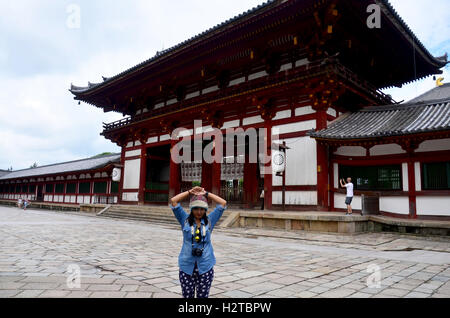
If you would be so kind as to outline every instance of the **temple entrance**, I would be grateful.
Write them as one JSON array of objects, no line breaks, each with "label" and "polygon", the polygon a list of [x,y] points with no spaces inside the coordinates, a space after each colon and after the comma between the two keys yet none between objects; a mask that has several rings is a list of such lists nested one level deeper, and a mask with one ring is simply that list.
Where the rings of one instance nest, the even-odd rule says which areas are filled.
[{"label": "temple entrance", "polygon": [[[207,191],[214,192],[226,200],[229,206],[239,208],[260,209],[262,201],[260,197],[264,183],[260,171],[258,162],[259,158],[258,154],[257,139],[247,136],[238,138],[237,136],[230,136],[230,139],[234,138],[234,153],[227,154],[226,142],[233,142],[224,137],[223,153],[224,157],[219,162],[207,163],[203,157],[203,153],[211,141],[207,140],[202,140],[202,145],[195,147],[193,141],[191,141],[191,158],[179,164],[180,171],[179,182],[181,192],[184,192],[196,186],[201,186]],[[174,192],[178,193],[178,189],[174,189]],[[195,157],[195,151],[199,152]]]},{"label": "temple entrance", "polygon": [[37,188],[37,192],[36,201],[41,202],[44,200],[43,189],[43,185],[38,185]]},{"label": "temple entrance", "polygon": [[167,204],[169,197],[169,188],[170,166],[170,145],[166,145],[158,147],[148,148],[147,153],[145,186],[144,193],[144,199],[145,203],[158,204]]},{"label": "temple entrance", "polygon": [[234,157],[225,157],[221,165],[221,183],[220,196],[227,201],[229,206],[232,205],[236,205],[240,206],[243,204],[244,196],[244,164],[243,162],[244,158]]}]

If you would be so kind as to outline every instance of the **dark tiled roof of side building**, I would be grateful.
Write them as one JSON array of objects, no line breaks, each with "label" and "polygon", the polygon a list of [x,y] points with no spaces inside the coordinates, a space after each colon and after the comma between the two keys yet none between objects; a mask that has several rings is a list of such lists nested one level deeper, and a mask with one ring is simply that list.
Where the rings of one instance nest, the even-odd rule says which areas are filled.
[{"label": "dark tiled roof of side building", "polygon": [[59,174],[70,172],[84,171],[98,169],[106,166],[112,163],[116,163],[120,162],[121,154],[113,154],[104,156],[73,161],[63,163],[59,163],[45,166],[37,167],[37,168],[14,171],[2,176],[0,174],[0,180],[5,180],[21,178],[37,177],[39,176]]},{"label": "dark tiled roof of side building", "polygon": [[12,171],[2,170],[0,168],[0,177],[1,177],[11,172]]},{"label": "dark tiled roof of side building", "polygon": [[450,98],[450,83],[449,83],[444,84],[444,85],[436,87],[433,89],[409,101],[409,103],[426,102],[443,99],[448,98]]},{"label": "dark tiled roof of side building", "polygon": [[318,132],[312,131],[307,134],[313,138],[331,140],[367,139],[423,133],[427,132],[446,131],[450,131],[450,95],[446,99],[424,102],[409,103],[401,105],[371,106],[354,113],[346,113],[330,124],[328,128]]}]

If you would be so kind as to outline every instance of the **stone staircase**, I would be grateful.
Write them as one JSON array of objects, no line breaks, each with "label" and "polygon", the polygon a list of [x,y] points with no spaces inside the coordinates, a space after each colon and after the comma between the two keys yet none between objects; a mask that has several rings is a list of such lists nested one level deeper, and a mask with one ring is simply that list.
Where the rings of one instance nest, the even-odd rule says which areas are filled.
[{"label": "stone staircase", "polygon": [[[105,217],[121,219],[126,219],[142,221],[159,224],[179,225],[171,209],[167,206],[140,206],[118,205],[112,205],[107,209],[99,216]],[[223,216],[219,221],[217,225],[218,226],[226,219],[230,212],[225,211]],[[187,207],[184,207],[185,211],[189,211]],[[210,208],[209,212],[213,211]]]}]

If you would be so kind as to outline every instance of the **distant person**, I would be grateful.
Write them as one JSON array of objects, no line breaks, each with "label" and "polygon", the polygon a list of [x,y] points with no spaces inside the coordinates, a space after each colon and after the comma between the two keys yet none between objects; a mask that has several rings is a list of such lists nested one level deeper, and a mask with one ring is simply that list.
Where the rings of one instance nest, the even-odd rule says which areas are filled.
[{"label": "distant person", "polygon": [[19,198],[17,202],[17,205],[19,209],[21,209],[23,204],[23,199],[21,198]]},{"label": "distant person", "polygon": [[28,199],[25,199],[23,202],[23,209],[26,210],[26,209],[29,205],[30,204]]},{"label": "distant person", "polygon": [[347,206],[347,211],[346,215],[352,215],[352,206],[351,206],[354,195],[354,186],[350,177],[348,177],[346,183],[343,178],[342,180],[341,178],[340,183],[341,187],[346,188],[346,198],[345,203]]},{"label": "distant person", "polygon": [[260,195],[260,199],[262,199],[261,210],[264,210],[264,189],[263,189]]}]

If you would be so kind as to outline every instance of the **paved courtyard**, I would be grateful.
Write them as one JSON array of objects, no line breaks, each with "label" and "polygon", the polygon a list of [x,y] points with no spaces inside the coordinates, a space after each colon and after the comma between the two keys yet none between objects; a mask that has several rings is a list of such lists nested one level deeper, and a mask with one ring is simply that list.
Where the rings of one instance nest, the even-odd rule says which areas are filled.
[{"label": "paved courtyard", "polygon": [[[213,235],[213,243],[216,255],[215,278],[211,291],[211,297],[235,298],[284,297],[304,298],[317,297],[355,297],[359,298],[380,297],[450,297],[450,238],[425,238],[393,234],[332,235],[312,233],[241,229],[217,229]],[[22,211],[16,208],[0,206],[0,297],[126,297],[181,298],[181,291],[179,286],[177,260],[181,245],[181,237],[178,227],[89,216],[78,213],[67,213],[39,210]]]}]

